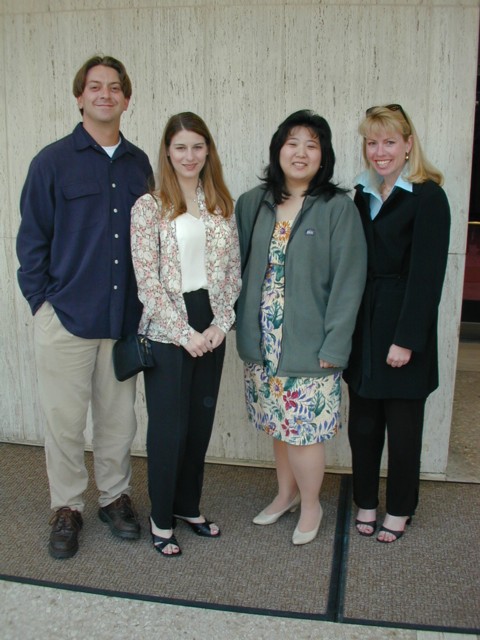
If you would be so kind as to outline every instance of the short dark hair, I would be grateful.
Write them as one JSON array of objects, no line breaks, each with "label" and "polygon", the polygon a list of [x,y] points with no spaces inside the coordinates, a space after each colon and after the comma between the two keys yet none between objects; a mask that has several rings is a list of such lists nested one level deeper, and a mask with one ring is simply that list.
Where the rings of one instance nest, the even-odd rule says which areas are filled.
[{"label": "short dark hair", "polygon": [[103,56],[97,55],[88,59],[77,72],[73,81],[73,95],[77,98],[83,94],[85,87],[87,75],[91,68],[101,65],[115,69],[118,73],[122,91],[126,99],[129,99],[132,94],[132,85],[124,64],[118,60],[110,56]]},{"label": "short dark hair", "polygon": [[319,141],[321,152],[321,166],[310,182],[305,195],[318,195],[325,193],[329,199],[336,193],[345,191],[332,182],[335,163],[335,156],[332,144],[331,130],[326,120],[321,116],[310,110],[299,110],[288,116],[278,127],[271,140],[269,151],[269,163],[265,170],[262,180],[273,194],[275,202],[280,205],[290,195],[286,189],[284,173],[280,165],[280,151],[294,127],[302,126],[307,128]]}]

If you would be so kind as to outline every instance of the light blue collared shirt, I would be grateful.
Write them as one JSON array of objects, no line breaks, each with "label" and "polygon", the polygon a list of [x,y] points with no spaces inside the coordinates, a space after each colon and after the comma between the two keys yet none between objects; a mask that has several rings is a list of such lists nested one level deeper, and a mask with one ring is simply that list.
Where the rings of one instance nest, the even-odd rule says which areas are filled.
[{"label": "light blue collared shirt", "polygon": [[[382,182],[381,180],[375,181],[371,171],[365,170],[356,180],[356,184],[361,184],[364,188],[364,193],[370,194],[370,215],[372,220],[378,215],[383,203],[379,189]],[[412,183],[408,182],[403,176],[403,174],[400,174],[395,183],[392,192],[397,187],[409,192],[413,191]]]}]

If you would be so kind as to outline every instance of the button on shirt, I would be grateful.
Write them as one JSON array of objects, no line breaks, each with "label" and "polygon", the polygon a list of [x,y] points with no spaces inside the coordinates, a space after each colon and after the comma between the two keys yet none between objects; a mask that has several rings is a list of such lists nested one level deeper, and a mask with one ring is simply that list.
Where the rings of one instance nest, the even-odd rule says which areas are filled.
[{"label": "button on shirt", "polygon": [[46,147],[33,159],[22,191],[20,205],[22,218],[17,239],[17,253],[20,264],[18,272],[19,285],[34,314],[46,299],[51,303],[64,327],[73,334],[85,338],[115,338],[136,331],[141,312],[131,260],[130,245],[130,210],[136,200],[147,191],[152,170],[146,154],[121,136],[121,142],[111,158],[85,130],[81,122],[70,135]]}]

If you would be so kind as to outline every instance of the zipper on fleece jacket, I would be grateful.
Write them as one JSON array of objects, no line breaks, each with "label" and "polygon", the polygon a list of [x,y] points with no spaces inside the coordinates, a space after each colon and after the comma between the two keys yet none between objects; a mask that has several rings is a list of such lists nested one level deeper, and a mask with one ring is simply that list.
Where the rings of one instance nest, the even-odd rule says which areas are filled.
[{"label": "zipper on fleece jacket", "polygon": [[[301,208],[296,217],[293,224],[288,242],[285,250],[284,273],[284,304],[283,317],[285,317],[285,304],[287,283],[286,272],[287,263],[289,246],[291,241],[294,236],[302,218],[304,214],[304,207],[307,196],[306,196],[303,201]],[[282,320],[282,333],[281,346],[280,357],[278,362],[277,371],[281,369],[282,364],[284,355],[283,346],[284,337],[285,331],[285,324]],[[276,209],[269,204],[271,203],[266,203],[272,208],[274,214]]]}]

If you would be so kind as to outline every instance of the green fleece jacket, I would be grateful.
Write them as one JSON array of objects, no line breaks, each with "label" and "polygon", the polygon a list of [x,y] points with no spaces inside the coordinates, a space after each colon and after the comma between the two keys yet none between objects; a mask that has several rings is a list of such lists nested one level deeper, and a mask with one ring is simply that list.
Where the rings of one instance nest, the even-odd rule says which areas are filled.
[{"label": "green fleece jacket", "polygon": [[[345,194],[335,194],[328,202],[325,196],[307,196],[293,226],[286,252],[285,267],[285,299],[281,355],[276,375],[299,377],[322,377],[345,368],[350,354],[352,335],[366,280],[366,244],[358,210],[352,200]],[[275,207],[272,195],[260,186],[240,195],[235,209],[243,268],[242,289],[237,305],[236,337],[238,353],[243,361],[264,364],[260,347],[261,339],[259,314],[263,283],[268,263],[269,247],[275,224]],[[335,369],[321,369],[319,359],[338,365]]]}]

